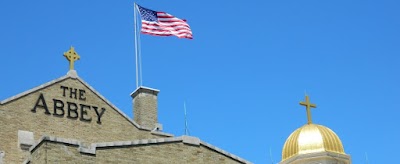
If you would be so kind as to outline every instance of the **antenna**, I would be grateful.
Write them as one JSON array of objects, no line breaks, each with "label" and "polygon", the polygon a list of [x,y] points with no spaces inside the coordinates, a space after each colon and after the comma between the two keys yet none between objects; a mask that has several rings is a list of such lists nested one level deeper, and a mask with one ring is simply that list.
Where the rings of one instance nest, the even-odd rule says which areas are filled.
[{"label": "antenna", "polygon": [[184,130],[185,135],[191,135],[189,133],[187,119],[186,104],[185,100],[184,103],[184,112],[185,126],[185,132]]},{"label": "antenna", "polygon": [[270,152],[270,156],[271,164],[274,164],[274,162],[272,158],[272,151],[270,146],[269,154]]}]

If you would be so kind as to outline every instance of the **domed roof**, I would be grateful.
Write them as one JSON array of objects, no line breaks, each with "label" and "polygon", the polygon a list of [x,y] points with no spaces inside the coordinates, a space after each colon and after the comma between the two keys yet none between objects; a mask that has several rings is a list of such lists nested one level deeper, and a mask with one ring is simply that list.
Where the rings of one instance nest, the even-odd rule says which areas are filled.
[{"label": "domed roof", "polygon": [[320,152],[333,152],[343,154],[345,154],[343,146],[341,141],[337,135],[330,129],[324,126],[315,124],[306,124],[296,130],[289,136],[284,145],[282,152],[282,161],[287,159],[295,155],[302,154],[306,154]]},{"label": "domed roof", "polygon": [[304,102],[300,102],[300,106],[301,105],[306,107],[307,117],[307,124],[301,127],[296,130],[289,136],[284,145],[282,152],[282,161],[283,161],[293,156],[303,154],[307,154],[319,152],[332,152],[341,154],[345,154],[343,146],[341,141],[337,135],[330,129],[324,126],[315,124],[312,123],[310,108],[316,108],[315,104],[310,103],[309,97],[306,94]]}]

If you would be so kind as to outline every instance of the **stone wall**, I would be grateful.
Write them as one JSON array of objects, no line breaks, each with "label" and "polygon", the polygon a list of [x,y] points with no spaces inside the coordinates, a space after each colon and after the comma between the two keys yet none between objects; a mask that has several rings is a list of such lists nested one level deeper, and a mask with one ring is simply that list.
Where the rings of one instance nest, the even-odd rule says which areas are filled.
[{"label": "stone wall", "polygon": [[142,126],[147,127],[150,129],[154,129],[155,128],[157,123],[158,123],[158,111],[157,107],[158,103],[157,98],[158,90],[156,90],[148,88],[140,87],[131,96],[133,99],[134,109],[133,107],[134,118],[135,122]]},{"label": "stone wall", "polygon": [[172,142],[161,144],[153,144],[137,146],[106,147],[97,149],[95,155],[89,154],[83,154],[78,151],[78,147],[75,145],[66,144],[46,141],[33,151],[31,160],[28,162],[33,164],[40,163],[94,163],[122,163],[159,164],[171,163],[172,164],[180,163],[191,164],[233,164],[242,163],[215,151],[204,146],[198,146],[186,144],[179,142]]}]

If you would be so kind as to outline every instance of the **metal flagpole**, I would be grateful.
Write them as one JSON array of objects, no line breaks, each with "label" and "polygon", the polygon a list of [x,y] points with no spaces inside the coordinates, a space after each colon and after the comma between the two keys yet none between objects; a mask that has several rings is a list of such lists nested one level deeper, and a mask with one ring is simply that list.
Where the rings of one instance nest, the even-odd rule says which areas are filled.
[{"label": "metal flagpole", "polygon": [[[140,81],[139,85],[142,86],[143,86],[142,70],[142,63],[141,48],[141,42],[140,33],[137,38],[138,40],[138,47],[139,63],[139,77]],[[140,12],[137,5],[135,6],[136,10]],[[138,24],[137,27],[139,27]]]},{"label": "metal flagpole", "polygon": [[138,43],[139,51],[138,49],[139,54],[138,52],[139,56],[139,75],[140,77],[139,76],[140,82],[140,86],[143,86],[143,82],[142,71],[142,61],[141,48],[141,44],[140,33],[138,36]]},{"label": "metal flagpole", "polygon": [[136,8],[136,3],[134,3],[134,25],[135,41],[135,50],[136,66],[136,86],[138,89],[139,85],[139,81],[138,77],[139,79],[138,70],[138,51],[137,36],[137,20],[136,11],[137,13]]}]

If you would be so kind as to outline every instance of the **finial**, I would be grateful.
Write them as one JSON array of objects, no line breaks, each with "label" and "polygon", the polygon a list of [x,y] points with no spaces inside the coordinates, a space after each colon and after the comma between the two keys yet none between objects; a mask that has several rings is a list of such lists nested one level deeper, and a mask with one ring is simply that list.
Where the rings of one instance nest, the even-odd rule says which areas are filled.
[{"label": "finial", "polygon": [[309,97],[306,93],[305,98],[305,102],[300,102],[300,106],[301,105],[306,107],[307,114],[307,118],[308,120],[307,124],[311,124],[312,122],[311,113],[310,109],[312,108],[316,108],[316,105],[311,103],[310,102]]},{"label": "finial", "polygon": [[65,56],[69,62],[69,68],[70,66],[69,70],[74,70],[74,63],[75,61],[80,59],[80,57],[74,49],[75,48],[71,46],[69,51],[65,52],[63,56]]}]

